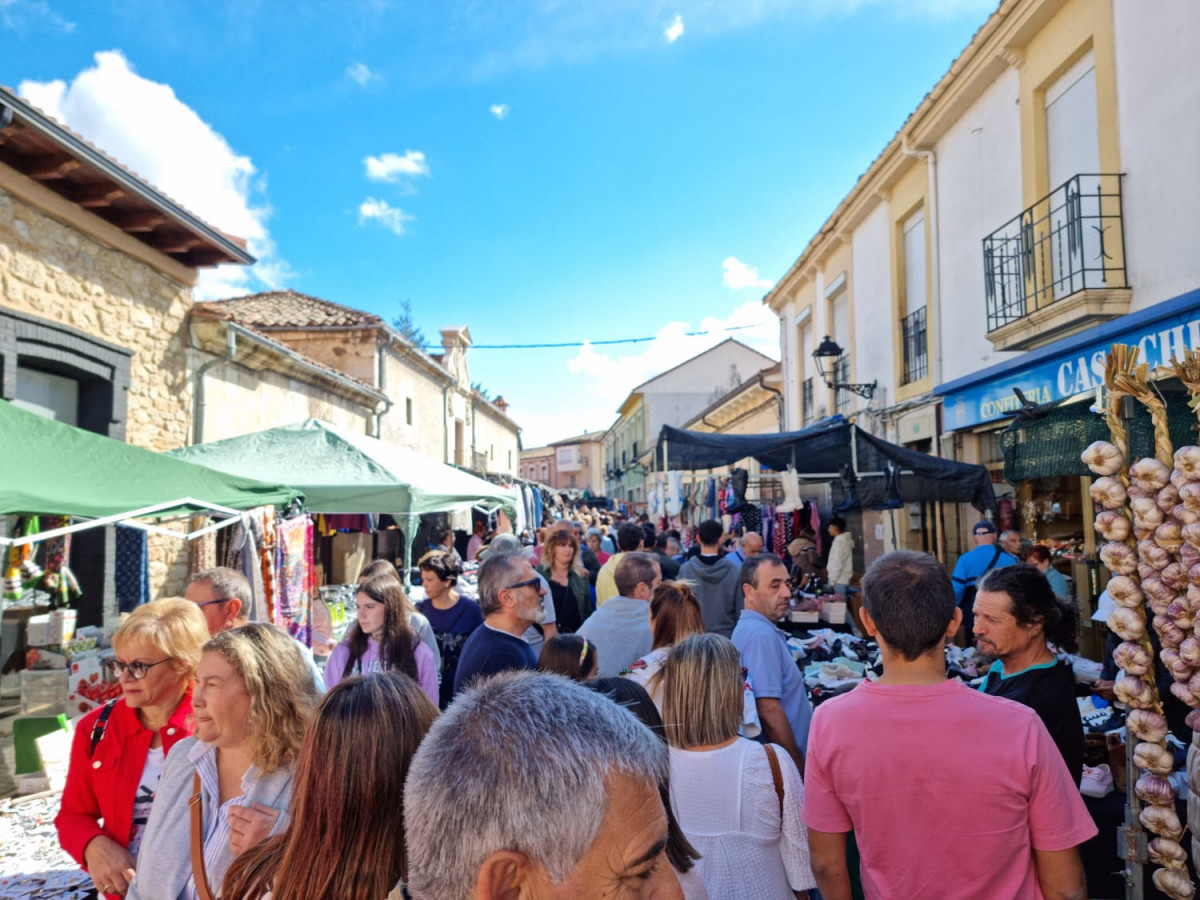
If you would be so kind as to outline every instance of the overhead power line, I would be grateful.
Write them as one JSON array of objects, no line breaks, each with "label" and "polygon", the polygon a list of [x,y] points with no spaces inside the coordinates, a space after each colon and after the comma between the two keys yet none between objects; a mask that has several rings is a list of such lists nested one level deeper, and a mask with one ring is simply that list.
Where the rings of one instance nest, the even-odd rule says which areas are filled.
[{"label": "overhead power line", "polygon": [[[471,350],[490,349],[548,349],[581,347],[585,345],[600,346],[641,343],[656,340],[657,336],[620,339],[572,341],[564,342],[517,344],[471,344]],[[771,323],[760,323],[753,325],[733,326],[721,329],[713,329],[685,332],[684,336],[700,336],[716,333],[725,333],[761,327]],[[428,352],[439,352],[445,349],[440,346],[430,346],[422,348]]]}]

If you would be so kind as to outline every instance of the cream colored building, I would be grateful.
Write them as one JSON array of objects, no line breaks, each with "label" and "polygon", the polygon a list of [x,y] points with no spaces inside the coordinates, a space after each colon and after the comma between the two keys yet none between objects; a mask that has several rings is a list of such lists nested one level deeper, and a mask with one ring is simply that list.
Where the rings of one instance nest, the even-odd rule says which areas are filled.
[{"label": "cream colored building", "polygon": [[[502,396],[490,401],[472,387],[466,360],[472,340],[465,325],[442,330],[443,353],[431,356],[411,343],[376,315],[286,289],[206,304],[206,312],[287,350],[305,362],[310,373],[317,366],[321,374],[320,397],[295,400],[295,408],[312,408],[319,403],[338,421],[359,422],[367,433],[430,458],[483,474],[516,475],[519,459],[519,426],[509,416]],[[280,388],[259,378],[253,396],[247,394],[244,402],[258,411],[245,414],[247,418],[280,417],[274,410],[274,399]],[[208,336],[209,359],[216,351],[218,335]]]},{"label": "cream colored building", "polygon": [[604,431],[573,436],[553,442],[547,446],[522,449],[520,455],[521,461],[519,475],[528,480],[540,482],[561,491],[587,491],[593,496],[602,496],[604,491]]},{"label": "cream colored building", "polygon": [[[187,319],[199,268],[220,264],[254,262],[242,245],[202,221],[78,137],[7,90],[0,87],[0,394],[5,400],[109,437],[159,451],[185,446],[191,435],[193,388],[188,375]],[[112,584],[112,530],[94,529],[73,537],[71,563],[84,591],[78,606],[80,624],[97,624],[115,617]],[[184,583],[186,566],[182,543],[152,536],[149,545],[152,592]]]}]

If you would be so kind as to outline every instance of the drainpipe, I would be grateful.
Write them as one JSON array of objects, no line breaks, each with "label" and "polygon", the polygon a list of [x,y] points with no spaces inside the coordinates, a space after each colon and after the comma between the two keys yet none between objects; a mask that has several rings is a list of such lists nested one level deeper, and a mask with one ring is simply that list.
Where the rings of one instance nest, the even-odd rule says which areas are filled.
[{"label": "drainpipe", "polygon": [[[472,419],[471,424],[472,429],[471,434],[471,445],[472,455],[470,468],[474,469],[475,465],[476,449],[476,429],[477,403],[478,397],[473,398],[471,410]],[[482,471],[486,471],[487,467],[485,466]]]},{"label": "drainpipe", "polygon": [[451,386],[449,381],[443,388],[442,402],[444,433],[444,463],[448,465],[450,461],[449,454],[449,445],[448,441],[449,427],[448,393]]},{"label": "drainpipe", "polygon": [[[940,384],[942,379],[941,327],[940,308],[940,254],[937,162],[935,150],[909,149],[906,138],[902,143],[901,152],[906,156],[923,159],[927,164],[929,208],[930,260],[932,279],[929,306],[934,315],[927,315],[927,336],[930,341],[929,351],[933,384]],[[937,328],[933,327],[935,317]]]},{"label": "drainpipe", "polygon": [[205,376],[210,369],[218,365],[232,362],[236,354],[237,344],[237,335],[230,323],[226,323],[227,349],[225,355],[213,359],[201,365],[196,372],[196,381],[193,400],[193,444],[199,444],[203,442],[203,424],[206,405]]},{"label": "drainpipe", "polygon": [[773,393],[777,396],[778,411],[777,416],[781,433],[785,430],[784,425],[785,408],[784,405],[785,401],[783,392],[766,385],[764,377],[761,373],[757,376],[758,383],[761,389]]},{"label": "drainpipe", "polygon": [[390,342],[385,339],[381,340],[377,338],[376,342],[377,352],[377,385],[379,392],[384,398],[384,407],[381,411],[377,406],[374,415],[375,424],[374,435],[377,439],[382,439],[381,423],[382,417],[392,409],[393,402],[386,390],[386,356],[385,351]]}]

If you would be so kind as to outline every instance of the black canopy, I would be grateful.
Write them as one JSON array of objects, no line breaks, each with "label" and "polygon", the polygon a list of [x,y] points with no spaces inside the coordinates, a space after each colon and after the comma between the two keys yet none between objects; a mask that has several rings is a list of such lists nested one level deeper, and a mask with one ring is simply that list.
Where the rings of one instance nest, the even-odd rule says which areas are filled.
[{"label": "black canopy", "polygon": [[996,512],[996,501],[989,472],[982,466],[947,460],[895,445],[869,434],[839,416],[803,430],[776,434],[733,435],[695,432],[664,425],[658,439],[656,458],[659,465],[668,469],[696,470],[727,466],[748,457],[778,472],[792,466],[802,479],[833,481],[836,495],[840,489],[839,474],[848,463],[859,478],[857,492],[864,508],[883,505],[886,489],[886,470],[889,460],[900,467],[900,497],[906,502],[931,502],[970,503],[981,511]]}]

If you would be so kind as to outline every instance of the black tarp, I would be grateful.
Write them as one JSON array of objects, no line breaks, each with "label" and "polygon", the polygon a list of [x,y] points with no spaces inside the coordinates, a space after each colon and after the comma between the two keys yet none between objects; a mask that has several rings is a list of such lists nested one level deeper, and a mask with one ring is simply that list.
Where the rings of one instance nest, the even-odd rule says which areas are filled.
[{"label": "black tarp", "polygon": [[775,434],[734,435],[695,432],[664,425],[658,439],[656,459],[661,468],[680,470],[710,469],[731,465],[744,458],[753,458],[762,465],[781,472],[793,465],[801,479],[832,481],[836,502],[841,491],[838,475],[844,466],[852,463],[859,478],[857,492],[864,508],[882,506],[886,490],[886,468],[889,460],[902,467],[899,482],[901,499],[906,502],[970,503],[981,511],[995,513],[996,501],[989,472],[982,466],[943,459],[895,445],[867,433],[840,417],[798,431]]}]

